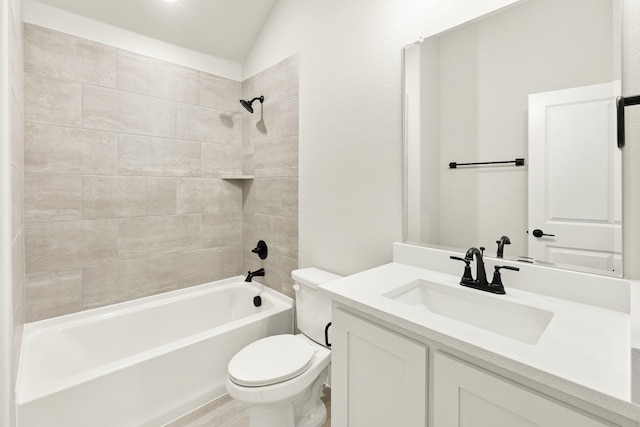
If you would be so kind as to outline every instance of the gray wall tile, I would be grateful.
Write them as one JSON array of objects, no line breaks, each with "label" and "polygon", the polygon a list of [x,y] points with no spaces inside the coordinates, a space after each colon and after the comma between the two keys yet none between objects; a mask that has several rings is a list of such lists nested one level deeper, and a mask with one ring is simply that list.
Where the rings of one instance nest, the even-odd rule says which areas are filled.
[{"label": "gray wall tile", "polygon": [[179,214],[198,213],[229,212],[239,212],[242,208],[242,188],[240,184],[232,180],[230,181],[214,178],[179,178],[177,185],[177,209]]},{"label": "gray wall tile", "polygon": [[202,168],[201,142],[187,141],[129,135],[122,134],[119,138],[119,175],[184,176],[200,176]]},{"label": "gray wall tile", "polygon": [[298,176],[298,167],[299,163],[298,152],[298,136],[260,142],[253,145],[254,149],[253,159],[254,167],[254,173],[256,177],[296,176]]},{"label": "gray wall tile", "polygon": [[242,233],[242,214],[239,212],[225,212],[206,214],[202,214],[202,237],[204,247],[209,248],[224,246],[240,246]]},{"label": "gray wall tile", "polygon": [[22,113],[22,109],[14,96],[11,96],[11,107],[10,111],[11,129],[11,165],[21,170],[24,169],[24,125]]},{"label": "gray wall tile", "polygon": [[226,144],[202,143],[202,176],[214,176],[242,174],[242,161],[241,144],[237,143],[232,145]]},{"label": "gray wall tile", "polygon": [[117,174],[118,152],[118,138],[117,134],[105,132],[56,126],[32,124],[25,124],[25,168],[26,172],[48,173],[85,174],[108,175]]},{"label": "gray wall tile", "polygon": [[177,103],[177,138],[179,139],[228,144],[238,143],[241,139],[242,132],[241,128],[242,124],[240,116],[220,110],[204,107],[181,103]]},{"label": "gray wall tile", "polygon": [[175,137],[175,128],[176,106],[174,101],[168,100],[89,85],[84,85],[82,100],[83,126],[86,128],[151,136],[157,136],[171,138]]},{"label": "gray wall tile", "polygon": [[85,176],[83,180],[83,219],[113,218],[158,215],[171,215],[176,213],[176,180],[171,178],[123,176]]},{"label": "gray wall tile", "polygon": [[255,171],[254,156],[255,148],[255,144],[250,141],[243,141],[242,146],[242,170],[243,174],[250,175],[254,175]]},{"label": "gray wall tile", "polygon": [[297,177],[278,177],[276,178],[256,178],[252,182],[245,184],[244,192],[244,211],[249,212],[294,217],[298,217],[298,181]]},{"label": "gray wall tile", "polygon": [[265,260],[261,260],[250,251],[254,246],[245,247],[242,248],[243,260],[243,275],[248,271],[254,271],[260,268],[265,268],[265,276],[255,278],[256,281],[266,286],[293,298],[294,296],[292,288],[294,282],[291,276],[291,272],[298,268],[298,260],[281,256],[277,254],[271,255]]},{"label": "gray wall tile", "polygon": [[162,256],[121,261],[116,263],[88,266],[83,269],[83,309],[89,309],[139,298],[177,289],[176,272],[176,260],[175,255],[164,255]]},{"label": "gray wall tile", "polygon": [[269,254],[277,254],[291,258],[298,258],[298,240],[299,236],[298,225],[298,218],[250,213],[243,214],[243,245],[247,248],[253,249],[259,240],[263,240],[268,244]]},{"label": "gray wall tile", "polygon": [[243,115],[243,141],[256,143],[261,141],[291,137],[299,135],[299,112],[298,97],[296,96],[280,101],[274,102],[264,102],[264,114],[261,116],[255,113]]},{"label": "gray wall tile", "polygon": [[92,41],[38,26],[32,24],[24,23],[24,66],[25,72],[35,74],[94,84],[109,87],[115,87],[116,79],[116,48]]},{"label": "gray wall tile", "polygon": [[82,127],[82,84],[73,82],[28,74],[24,75],[24,95],[25,99],[24,114],[25,122],[34,123],[64,125],[62,126]]},{"label": "gray wall tile", "polygon": [[240,265],[240,246],[222,247],[190,252],[185,252],[177,254],[177,275],[179,287],[185,287],[204,283],[234,276],[241,274]]},{"label": "gray wall tile", "polygon": [[[265,98],[262,114],[243,114],[243,149],[243,173],[256,175],[254,180],[243,182],[243,270],[254,270],[264,266],[267,275],[259,282],[293,297],[291,272],[298,265],[298,149],[299,119],[298,103],[299,81],[299,56],[295,55],[243,81],[243,99],[264,94]],[[269,258],[261,261],[250,252],[259,239],[265,240],[269,247]]]},{"label": "gray wall tile", "polygon": [[243,109],[239,102],[242,94],[242,83],[206,73],[200,72],[200,105],[225,111],[238,112]]},{"label": "gray wall tile", "polygon": [[299,93],[299,55],[296,54],[272,66],[248,79],[243,82],[243,99],[250,98],[262,95],[265,95],[265,102],[275,103],[291,97]]},{"label": "gray wall tile", "polygon": [[28,274],[26,277],[25,292],[26,308],[26,320],[30,322],[72,313],[82,310],[82,270],[74,269],[75,270],[55,271],[51,271]]},{"label": "gray wall tile", "polygon": [[[35,319],[114,303],[235,275],[264,266],[268,272],[262,283],[291,295],[291,270],[297,267],[298,163],[298,56],[287,59],[242,84],[128,52],[109,47],[59,33],[30,26],[25,103],[24,166],[28,173],[26,193],[28,222],[24,227],[25,266],[32,280],[30,318]],[[265,95],[264,115],[259,107],[253,116],[240,108],[239,99]],[[259,238],[267,240],[271,248],[269,259],[262,261],[250,252]],[[217,178],[222,174],[236,174],[244,169],[256,174],[255,182],[228,181]],[[12,154],[17,173],[21,173],[21,158]],[[14,152],[22,151],[16,140]],[[60,293],[60,301],[56,301],[56,288]]]},{"label": "gray wall tile", "polygon": [[194,70],[167,62],[120,49],[118,49],[117,60],[117,88],[121,90],[194,104],[198,104],[200,99],[199,86],[199,80],[200,74]]},{"label": "gray wall tile", "polygon": [[68,221],[70,220],[82,220],[82,177],[74,175],[31,174],[27,172],[25,179],[24,217],[26,222]]},{"label": "gray wall tile", "polygon": [[119,219],[119,230],[117,246],[120,258],[131,258],[188,251],[199,249],[203,247],[201,231],[201,220],[200,215],[181,215],[177,216]]},{"label": "gray wall tile", "polygon": [[265,280],[264,284],[294,299],[294,294],[293,289],[294,281],[291,275],[291,272],[299,267],[298,261],[297,259],[285,257],[280,255],[275,254],[271,259],[271,265],[268,272],[265,276]]},{"label": "gray wall tile", "polygon": [[25,266],[27,274],[45,271],[58,270],[76,269],[86,265],[115,261],[118,257],[117,251],[118,225],[117,220],[100,220],[98,221],[79,221],[36,223],[25,225]]}]

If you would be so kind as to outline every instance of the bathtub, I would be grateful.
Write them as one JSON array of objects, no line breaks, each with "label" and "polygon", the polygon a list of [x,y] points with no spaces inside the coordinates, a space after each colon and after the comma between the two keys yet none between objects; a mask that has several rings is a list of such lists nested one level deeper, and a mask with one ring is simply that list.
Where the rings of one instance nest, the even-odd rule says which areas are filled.
[{"label": "bathtub", "polygon": [[[224,384],[228,362],[236,352],[251,342],[266,336],[292,332],[292,299],[256,283],[246,283],[241,276],[167,293],[33,323],[25,325],[16,391],[17,427],[88,427],[161,426],[226,393]],[[261,307],[254,307],[254,296],[260,294],[262,301]]]}]

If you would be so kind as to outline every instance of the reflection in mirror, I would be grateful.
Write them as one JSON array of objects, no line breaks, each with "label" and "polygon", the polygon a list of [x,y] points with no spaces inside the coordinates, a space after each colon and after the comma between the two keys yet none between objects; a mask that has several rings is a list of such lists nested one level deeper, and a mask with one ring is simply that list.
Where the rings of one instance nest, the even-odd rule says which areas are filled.
[{"label": "reflection in mirror", "polygon": [[[607,274],[621,275],[621,156],[615,141],[615,97],[620,93],[620,0],[523,0],[483,18],[413,44],[404,49],[405,121],[405,240],[409,242],[453,247],[462,251],[472,246],[486,246],[488,255],[495,256],[500,238],[507,235],[511,243],[503,248],[505,258],[535,259],[562,267],[591,269]],[[463,163],[509,161],[513,163],[449,167],[451,162]],[[514,160],[524,158],[524,165],[516,165]]]}]

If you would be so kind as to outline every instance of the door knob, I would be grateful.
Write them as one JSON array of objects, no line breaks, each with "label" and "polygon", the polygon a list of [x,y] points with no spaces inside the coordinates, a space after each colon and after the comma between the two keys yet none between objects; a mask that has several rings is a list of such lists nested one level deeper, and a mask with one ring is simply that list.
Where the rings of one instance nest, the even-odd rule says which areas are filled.
[{"label": "door knob", "polygon": [[542,230],[538,229],[534,229],[532,233],[534,237],[539,238],[544,236],[555,237],[555,235],[553,234],[545,234]]}]

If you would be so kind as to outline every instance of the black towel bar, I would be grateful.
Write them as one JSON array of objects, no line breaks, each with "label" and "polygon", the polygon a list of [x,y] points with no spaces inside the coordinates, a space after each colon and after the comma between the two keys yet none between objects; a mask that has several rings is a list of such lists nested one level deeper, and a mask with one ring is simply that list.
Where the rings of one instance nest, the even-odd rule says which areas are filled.
[{"label": "black towel bar", "polygon": [[525,158],[516,158],[515,160],[505,161],[483,162],[462,163],[454,162],[449,162],[449,168],[456,168],[459,166],[470,166],[482,165],[505,164],[509,164],[513,163],[517,166],[525,166]]}]

